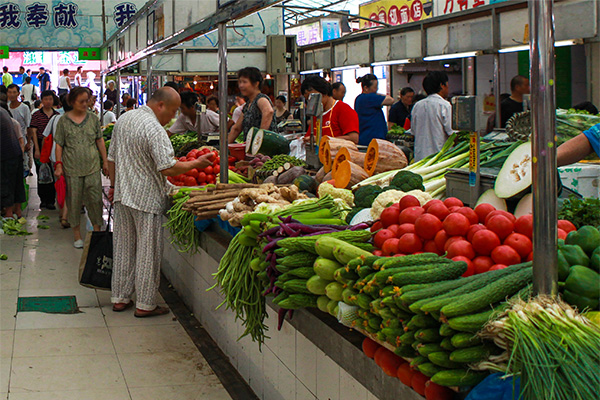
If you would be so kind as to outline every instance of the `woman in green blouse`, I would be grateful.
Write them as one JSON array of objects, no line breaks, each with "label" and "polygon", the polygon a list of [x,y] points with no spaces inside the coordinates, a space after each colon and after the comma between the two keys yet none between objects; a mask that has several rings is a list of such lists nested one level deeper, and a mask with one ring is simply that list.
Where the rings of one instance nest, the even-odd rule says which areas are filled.
[{"label": "woman in green blouse", "polygon": [[68,220],[74,230],[74,247],[83,249],[83,242],[80,230],[80,211],[84,203],[95,231],[99,230],[102,224],[102,185],[100,172],[101,168],[106,176],[108,172],[108,165],[105,145],[98,117],[88,110],[87,104],[91,94],[90,89],[83,87],[76,87],[69,92],[68,102],[74,108],[62,116],[58,122],[54,136],[56,144],[56,177],[64,175],[67,183],[67,194]]}]

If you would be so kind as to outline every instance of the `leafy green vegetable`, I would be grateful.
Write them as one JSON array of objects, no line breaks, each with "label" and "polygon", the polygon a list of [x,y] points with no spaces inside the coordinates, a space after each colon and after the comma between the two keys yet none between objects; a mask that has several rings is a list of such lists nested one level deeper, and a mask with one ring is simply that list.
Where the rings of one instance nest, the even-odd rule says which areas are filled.
[{"label": "leafy green vegetable", "polygon": [[390,185],[394,186],[400,190],[404,192],[408,192],[412,190],[419,190],[424,191],[425,189],[423,185],[423,178],[421,175],[408,171],[401,170],[397,173],[391,181]]},{"label": "leafy green vegetable", "polygon": [[41,229],[48,229],[51,228],[47,225],[38,225],[38,228]]},{"label": "leafy green vegetable", "polygon": [[395,124],[389,129],[387,134],[393,136],[399,136],[404,134],[405,133],[405,129],[396,124]]},{"label": "leafy green vegetable", "polygon": [[558,214],[558,218],[567,220],[573,223],[578,229],[585,225],[597,226],[600,225],[600,199],[588,198],[581,199],[573,195],[564,200]]},{"label": "leafy green vegetable", "polygon": [[40,220],[48,220],[51,218],[45,215],[40,215],[35,219]]},{"label": "leafy green vegetable", "polygon": [[260,169],[261,170],[275,170],[287,163],[288,163],[292,166],[306,167],[307,164],[302,160],[293,156],[286,155],[280,154],[282,155],[276,155],[270,160],[266,161]]},{"label": "leafy green vegetable", "polygon": [[355,191],[354,197],[356,206],[362,208],[370,208],[373,202],[378,195],[383,192],[382,188],[376,185],[369,185],[365,186],[362,186]]},{"label": "leafy green vegetable", "polygon": [[32,235],[26,229],[23,224],[18,221],[11,218],[8,218],[3,221],[3,225],[2,229],[3,229],[5,234],[12,236],[19,236]]},{"label": "leafy green vegetable", "polygon": [[8,258],[8,256],[7,255],[2,253],[1,255],[0,253],[0,260],[7,260]]}]

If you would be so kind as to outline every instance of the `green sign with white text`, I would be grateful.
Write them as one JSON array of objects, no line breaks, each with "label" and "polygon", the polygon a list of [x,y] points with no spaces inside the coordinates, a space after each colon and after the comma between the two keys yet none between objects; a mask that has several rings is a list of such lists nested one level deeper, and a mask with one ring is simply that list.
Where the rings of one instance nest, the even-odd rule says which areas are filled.
[{"label": "green sign with white text", "polygon": [[100,48],[79,48],[78,51],[79,51],[79,55],[78,59],[81,60],[101,60],[101,53]]}]

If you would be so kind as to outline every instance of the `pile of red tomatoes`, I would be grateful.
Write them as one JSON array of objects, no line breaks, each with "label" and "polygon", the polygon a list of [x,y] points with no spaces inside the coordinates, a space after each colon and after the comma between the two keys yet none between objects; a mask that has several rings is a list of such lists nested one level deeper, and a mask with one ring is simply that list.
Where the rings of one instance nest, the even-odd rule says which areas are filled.
[{"label": "pile of red tomatoes", "polygon": [[[183,162],[196,160],[198,158],[209,153],[213,153],[212,165],[204,168],[205,169],[193,169],[184,174],[179,175],[167,178],[169,182],[176,186],[204,186],[208,184],[216,184],[217,176],[220,172],[220,159],[218,151],[212,151],[206,148],[203,149],[193,149],[184,157],[180,157],[179,160]],[[229,157],[229,169],[233,169],[233,165],[236,161],[235,157]]]},{"label": "pile of red tomatoes", "polygon": [[[379,221],[373,225],[372,230],[375,234],[374,243],[379,250],[374,251],[376,255],[397,256],[427,252],[435,253],[457,261],[465,261],[469,267],[463,276],[468,276],[532,260],[533,255],[532,246],[533,217],[529,214],[517,218],[512,214],[503,210],[498,210],[490,204],[481,204],[474,208],[466,207],[458,198],[448,198],[444,200],[431,200],[422,207],[416,197],[408,195],[402,198],[400,202],[392,205],[384,210]],[[569,232],[577,229],[570,221],[558,220],[559,238],[565,238]]]}]

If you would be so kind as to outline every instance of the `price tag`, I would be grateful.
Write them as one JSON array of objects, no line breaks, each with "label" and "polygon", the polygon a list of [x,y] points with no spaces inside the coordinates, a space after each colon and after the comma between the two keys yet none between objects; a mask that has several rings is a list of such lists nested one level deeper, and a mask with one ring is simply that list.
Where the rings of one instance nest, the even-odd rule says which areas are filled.
[{"label": "price tag", "polygon": [[474,187],[476,184],[476,175],[478,166],[477,163],[478,156],[477,153],[477,132],[471,132],[469,139],[469,186]]}]

